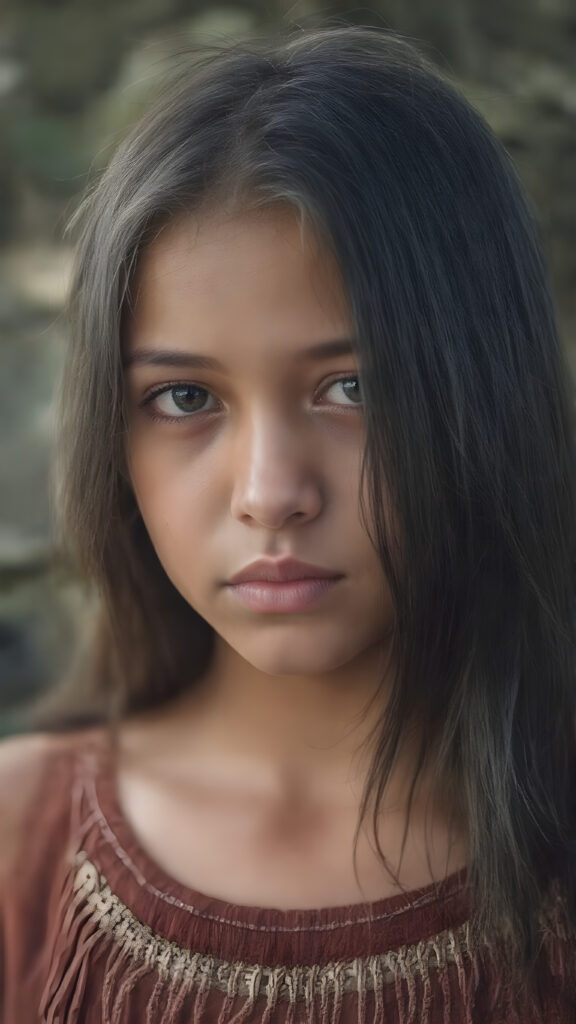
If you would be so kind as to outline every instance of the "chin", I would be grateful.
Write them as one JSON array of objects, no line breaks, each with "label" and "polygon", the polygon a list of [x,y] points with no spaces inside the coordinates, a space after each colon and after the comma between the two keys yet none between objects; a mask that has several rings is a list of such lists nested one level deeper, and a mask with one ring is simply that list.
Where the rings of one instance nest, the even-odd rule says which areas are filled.
[{"label": "chin", "polygon": [[250,644],[243,643],[237,644],[227,641],[243,659],[259,671],[274,676],[311,676],[322,675],[338,669],[347,664],[357,655],[357,651],[343,650],[341,644],[332,648],[327,642],[319,642],[317,637],[315,641],[310,643],[310,650],[306,650],[306,644],[295,640],[292,644],[280,643],[275,647],[274,643]]}]

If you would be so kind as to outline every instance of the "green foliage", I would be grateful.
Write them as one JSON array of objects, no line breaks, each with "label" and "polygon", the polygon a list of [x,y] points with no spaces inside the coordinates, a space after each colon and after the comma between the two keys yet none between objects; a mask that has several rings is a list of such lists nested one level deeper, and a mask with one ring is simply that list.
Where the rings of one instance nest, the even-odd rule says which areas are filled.
[{"label": "green foliage", "polygon": [[40,112],[28,112],[11,118],[6,110],[0,110],[0,134],[2,138],[4,161],[10,167],[13,176],[33,183],[43,191],[67,196],[77,192],[79,188],[79,180],[84,175],[86,167],[86,153],[76,125],[71,119]]}]

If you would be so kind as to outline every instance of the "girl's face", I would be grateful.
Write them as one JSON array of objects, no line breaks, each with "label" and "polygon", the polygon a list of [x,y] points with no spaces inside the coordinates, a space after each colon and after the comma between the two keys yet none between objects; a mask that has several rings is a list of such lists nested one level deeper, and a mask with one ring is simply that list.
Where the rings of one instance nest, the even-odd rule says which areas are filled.
[{"label": "girl's face", "polygon": [[[145,524],[164,570],[186,600],[244,660],[265,673],[306,675],[330,672],[382,645],[392,622],[392,607],[385,575],[360,518],[359,487],[365,429],[352,327],[336,265],[301,228],[296,214],[286,209],[267,210],[225,219],[180,219],[166,227],[142,255],[135,286],[133,314],[125,341],[126,384],[129,415],[128,462],[134,491]],[[330,584],[231,586],[231,578],[256,560],[290,558],[321,567],[335,577]]]}]

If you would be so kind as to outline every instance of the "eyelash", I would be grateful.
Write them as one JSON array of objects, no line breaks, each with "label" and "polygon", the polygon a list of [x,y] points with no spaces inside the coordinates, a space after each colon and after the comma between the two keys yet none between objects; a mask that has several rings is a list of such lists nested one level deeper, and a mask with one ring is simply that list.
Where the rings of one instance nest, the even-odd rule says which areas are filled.
[{"label": "eyelash", "polygon": [[[178,416],[169,416],[155,412],[152,407],[152,403],[159,397],[178,387],[192,387],[213,397],[209,389],[189,381],[181,381],[163,385],[155,389],[144,397],[140,405],[153,420],[164,423],[176,423],[180,424],[203,415],[205,411],[201,410]],[[333,385],[345,381],[359,381],[359,376],[355,374],[349,374],[334,379],[327,384],[324,390],[329,390]],[[354,405],[341,407],[354,409]],[[210,413],[217,410],[208,410],[205,412]],[[357,407],[362,408],[361,401]]]}]

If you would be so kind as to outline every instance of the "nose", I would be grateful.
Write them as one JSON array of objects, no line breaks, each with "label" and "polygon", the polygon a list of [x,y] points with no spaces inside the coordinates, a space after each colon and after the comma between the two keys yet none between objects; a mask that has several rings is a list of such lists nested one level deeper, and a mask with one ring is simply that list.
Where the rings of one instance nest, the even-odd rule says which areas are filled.
[{"label": "nose", "polygon": [[318,516],[323,506],[323,486],[313,444],[289,423],[282,423],[277,416],[263,414],[248,425],[237,438],[233,450],[231,513],[233,517],[250,525],[256,525],[278,531],[288,523],[305,524]]}]

